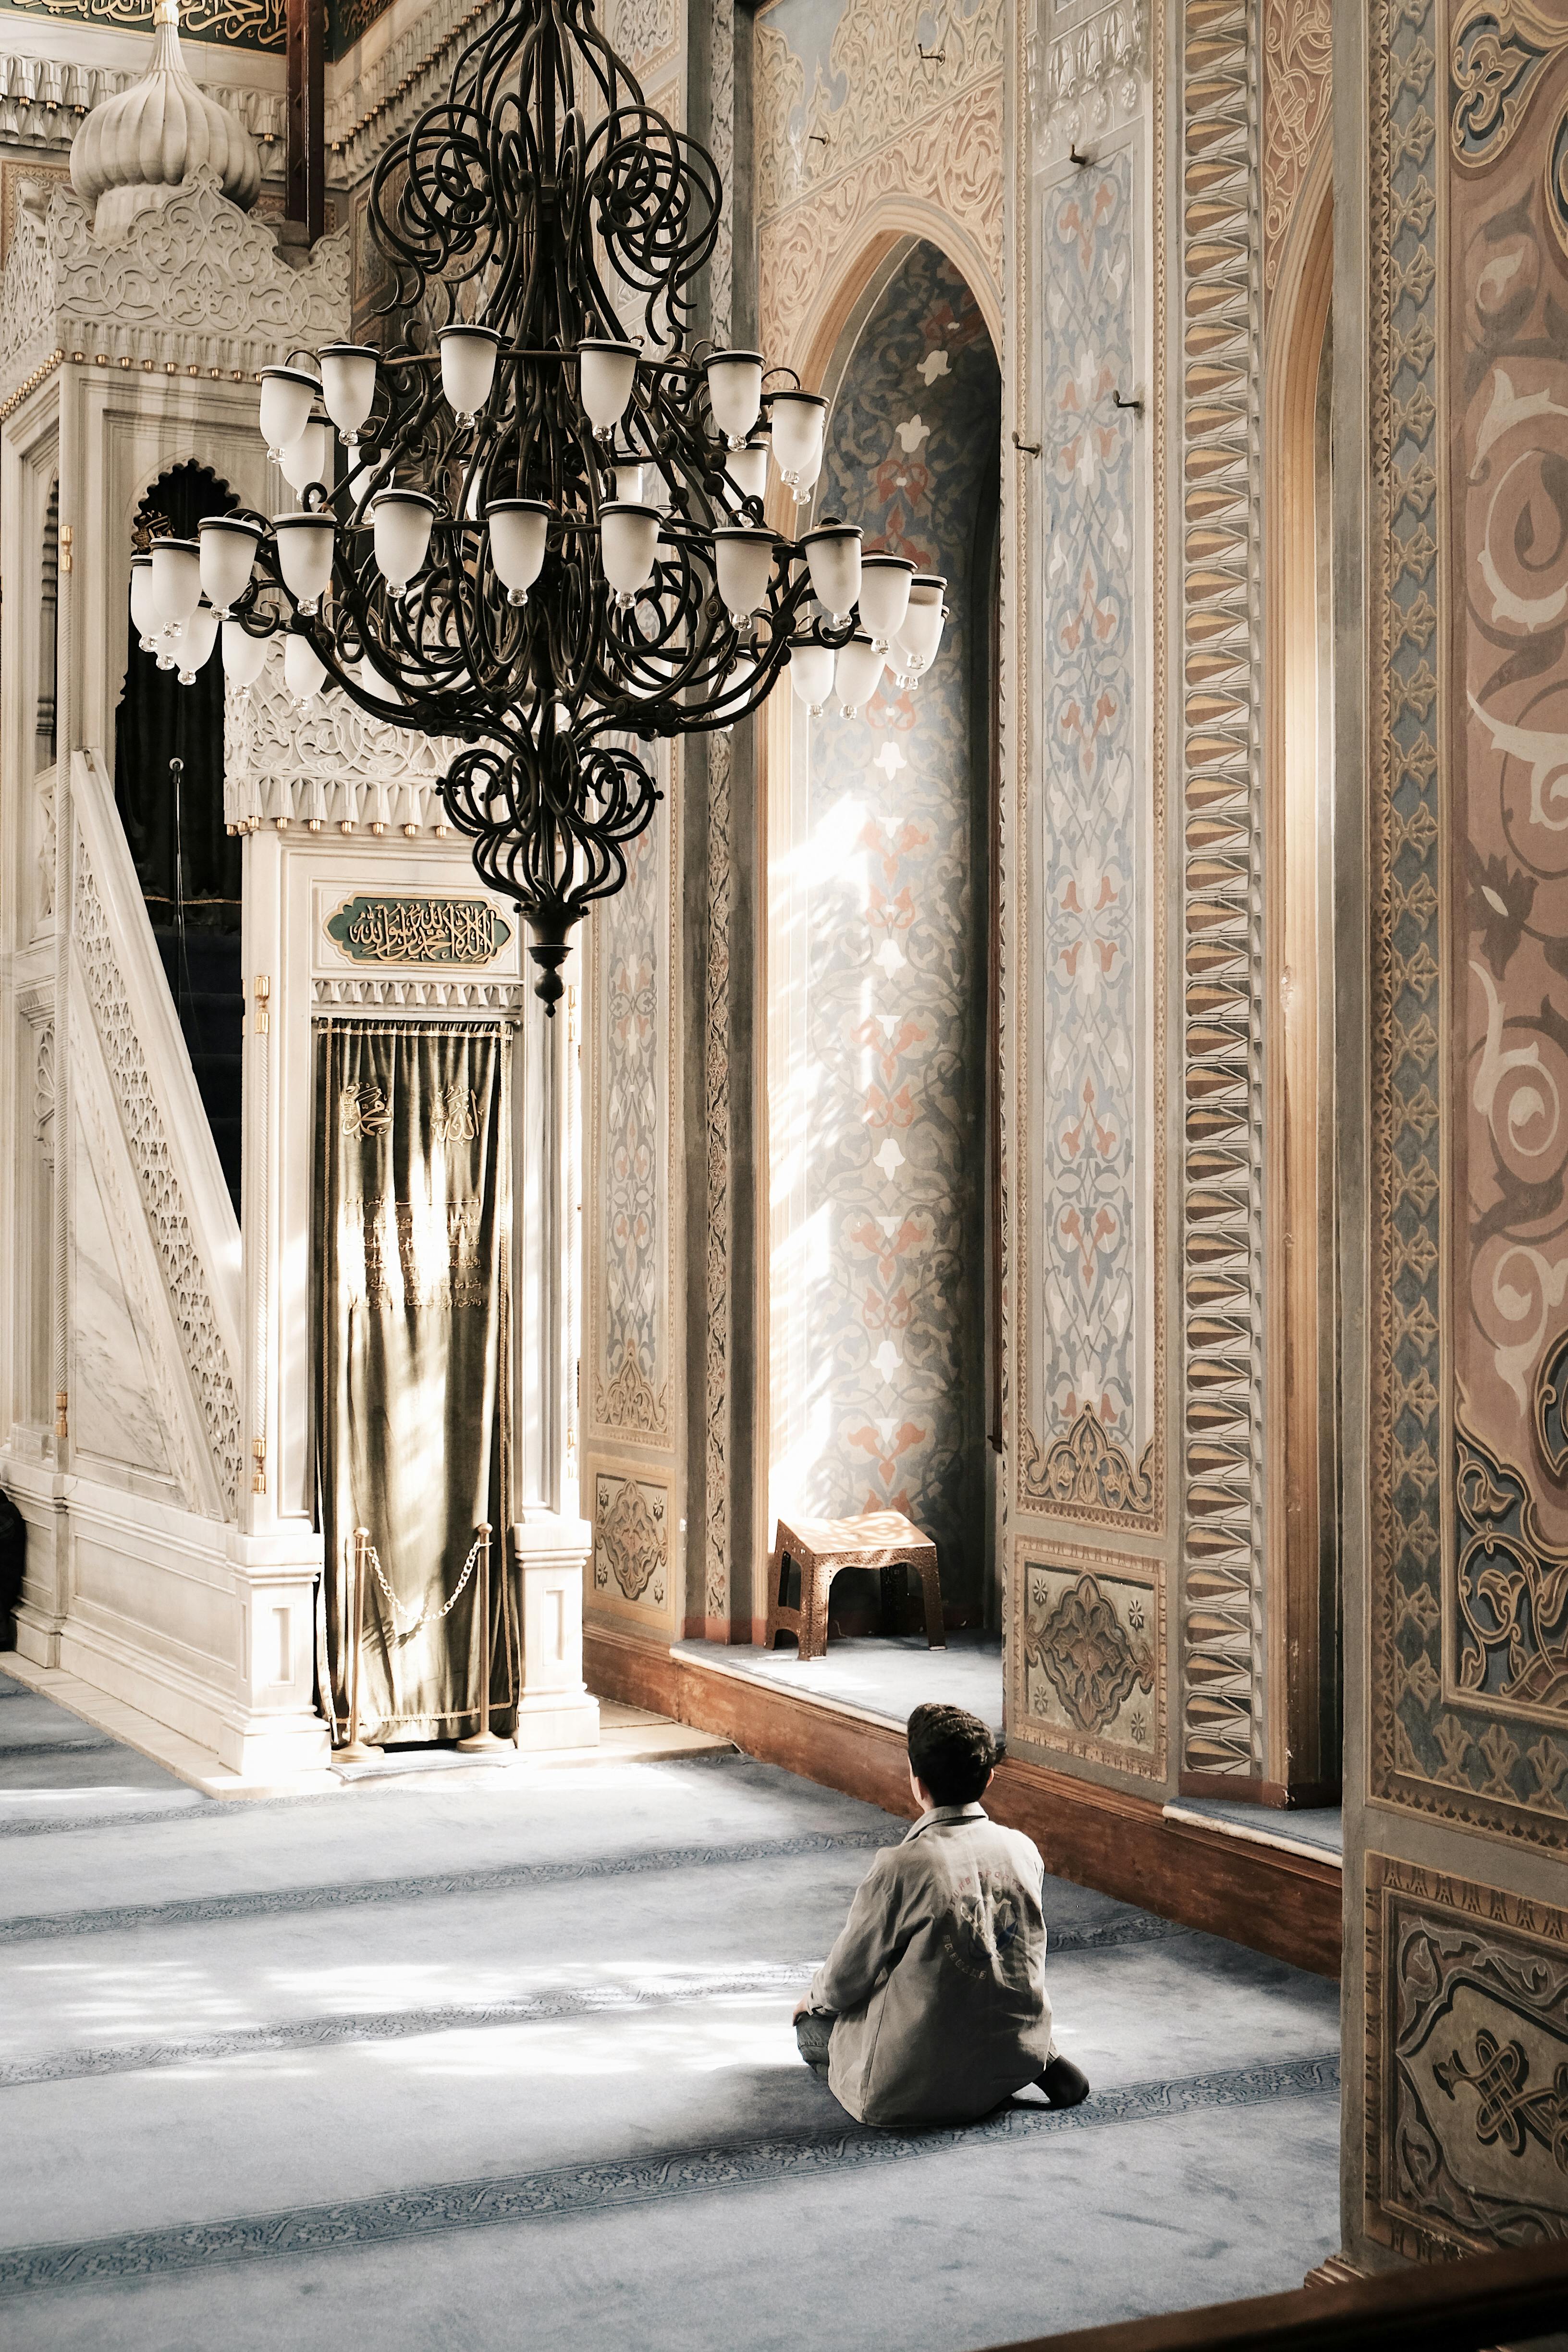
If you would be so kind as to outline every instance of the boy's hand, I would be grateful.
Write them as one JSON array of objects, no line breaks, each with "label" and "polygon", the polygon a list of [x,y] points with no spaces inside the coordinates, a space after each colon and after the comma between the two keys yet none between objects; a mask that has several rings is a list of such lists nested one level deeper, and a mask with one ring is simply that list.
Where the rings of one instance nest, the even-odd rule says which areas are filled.
[{"label": "boy's hand", "polygon": [[792,2012],[792,2022],[797,2022],[801,2016],[808,2011],[810,2005],[809,1994],[801,1997],[796,2002]]}]

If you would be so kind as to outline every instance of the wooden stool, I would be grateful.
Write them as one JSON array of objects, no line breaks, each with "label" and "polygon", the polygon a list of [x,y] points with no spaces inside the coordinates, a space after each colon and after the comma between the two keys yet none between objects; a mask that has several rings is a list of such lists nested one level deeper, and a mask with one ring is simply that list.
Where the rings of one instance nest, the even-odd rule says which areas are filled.
[{"label": "wooden stool", "polygon": [[[778,1521],[771,1562],[765,1647],[772,1652],[780,1631],[795,1632],[801,1660],[821,1658],[826,1649],[829,1592],[834,1577],[843,1569],[857,1567],[881,1570],[884,1623],[891,1596],[891,1571],[900,1565],[910,1566],[921,1580],[928,1646],[946,1647],[935,1543],[899,1513],[887,1511],[822,1522],[802,1518]],[[799,1608],[785,1606],[790,1560],[798,1566],[801,1582]]]}]

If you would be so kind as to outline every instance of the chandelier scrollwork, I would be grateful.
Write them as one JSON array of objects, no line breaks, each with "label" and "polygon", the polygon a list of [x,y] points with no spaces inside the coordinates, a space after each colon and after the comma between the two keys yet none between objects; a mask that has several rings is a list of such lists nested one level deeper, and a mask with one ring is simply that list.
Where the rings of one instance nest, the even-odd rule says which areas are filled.
[{"label": "chandelier scrollwork", "polygon": [[261,432],[301,501],[293,514],[209,518],[195,542],[160,541],[138,589],[143,644],[193,670],[221,628],[226,667],[241,686],[259,669],[264,637],[281,629],[292,691],[339,690],[376,719],[458,743],[440,790],[453,825],[472,838],[478,873],[527,919],[541,997],[553,1004],[574,923],[625,881],[626,846],[650,822],[658,796],[647,747],[658,739],[725,728],[757,709],[786,668],[808,707],[862,708],[889,666],[910,685],[935,658],[944,583],[895,553],[862,555],[859,528],[829,517],[793,538],[764,513],[770,459],[802,510],[822,467],[826,405],[789,371],[693,339],[700,282],[715,245],[723,191],[709,154],[655,110],[595,24],[591,0],[515,0],[459,58],[450,88],[382,158],[370,195],[370,233],[387,261],[387,348],[332,344],[262,373]]}]

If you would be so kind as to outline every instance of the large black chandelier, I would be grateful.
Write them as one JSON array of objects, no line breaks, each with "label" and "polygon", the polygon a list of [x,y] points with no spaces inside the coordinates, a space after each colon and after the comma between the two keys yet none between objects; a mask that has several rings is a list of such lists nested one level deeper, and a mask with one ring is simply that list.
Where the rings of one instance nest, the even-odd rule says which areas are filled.
[{"label": "large black chandelier", "polygon": [[268,636],[285,633],[285,676],[298,700],[336,688],[374,718],[458,743],[440,791],[452,824],[472,838],[478,873],[527,919],[539,993],[552,1007],[573,924],[625,881],[626,845],[648,824],[659,796],[647,749],[656,739],[726,729],[759,708],[785,669],[807,708],[861,709],[889,666],[908,687],[931,664],[942,635],[943,581],[897,553],[863,553],[859,526],[829,517],[791,537],[763,513],[771,461],[803,520],[823,463],[826,402],[761,355],[692,340],[700,279],[716,244],[722,193],[711,157],[655,110],[595,24],[592,0],[516,0],[461,55],[449,89],[380,161],[370,198],[370,232],[388,263],[388,348],[334,343],[262,372],[260,431],[300,504],[271,520],[241,511],[204,520],[198,541],[162,540],[132,569],[132,609],[145,646],[189,679],[221,635],[226,669],[243,687],[259,674]]}]

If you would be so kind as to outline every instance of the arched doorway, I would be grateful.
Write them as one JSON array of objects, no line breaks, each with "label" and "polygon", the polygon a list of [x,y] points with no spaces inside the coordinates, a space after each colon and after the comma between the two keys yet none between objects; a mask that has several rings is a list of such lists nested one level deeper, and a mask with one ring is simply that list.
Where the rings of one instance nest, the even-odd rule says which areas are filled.
[{"label": "arched doorway", "polygon": [[[128,625],[126,682],[116,715],[115,761],[116,801],[237,1214],[240,1200],[242,1000],[240,949],[242,844],[226,826],[224,808],[225,671],[215,652],[187,687],[142,646],[134,623]],[[133,547],[142,552],[159,537],[193,538],[205,517],[231,511],[238,502],[226,483],[194,460],[169,467],[150,486],[134,516]]]},{"label": "arched doorway", "polygon": [[[889,674],[861,716],[810,719],[792,706],[787,760],[771,761],[769,809],[772,1439],[770,1517],[899,1509],[936,1538],[950,1623],[998,1623],[987,1473],[991,1218],[990,992],[1001,383],[995,352],[972,289],[934,243],[910,238],[886,256],[847,324],[824,385],[831,401],[824,468],[812,512],[860,521],[867,549],[890,549],[946,577],[947,628],[934,669],[910,692]],[[842,1632],[868,1631],[878,1622],[876,1581],[844,1575],[834,1587],[833,1617]]]}]

